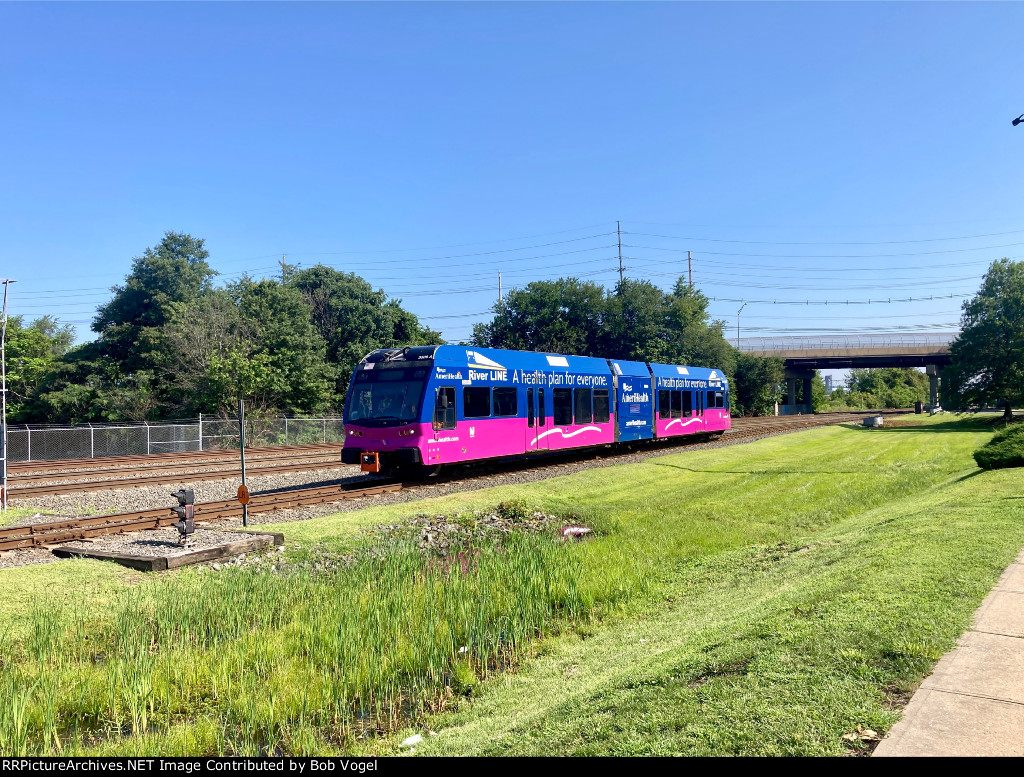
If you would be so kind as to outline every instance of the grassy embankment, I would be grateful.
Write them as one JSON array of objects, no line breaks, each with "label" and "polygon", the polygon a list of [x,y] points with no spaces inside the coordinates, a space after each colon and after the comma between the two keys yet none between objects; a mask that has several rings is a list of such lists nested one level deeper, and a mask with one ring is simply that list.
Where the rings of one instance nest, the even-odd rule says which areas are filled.
[{"label": "grassy embankment", "polygon": [[[444,707],[422,752],[711,753],[842,753],[841,734],[859,724],[885,730],[898,716],[891,710],[957,636],[999,572],[1024,542],[1024,507],[1012,471],[978,474],[970,453],[990,435],[977,424],[932,420],[923,429],[819,429],[714,451],[688,452],[514,488],[506,487],[283,526],[290,540],[301,542],[292,575],[240,570],[149,579],[100,564],[77,562],[0,573],[0,586],[13,595],[0,606],[0,750],[128,753],[387,751],[393,742],[357,738],[364,727],[394,728]],[[354,552],[354,526],[387,521],[421,510],[455,512],[493,504],[516,495],[552,511],[575,512],[600,533],[594,541],[563,547],[541,537],[521,538],[501,548],[482,547],[470,574],[425,564],[413,549],[362,559],[340,571],[317,571],[308,554]],[[25,612],[24,600],[65,573],[95,586]],[[477,682],[476,676],[512,664],[520,672]],[[473,694],[474,703],[453,704],[451,694]]]},{"label": "grassy embankment", "polygon": [[17,523],[22,520],[29,518],[40,513],[44,515],[49,513],[39,511],[32,508],[20,508],[10,507],[5,511],[0,512],[0,526]]}]

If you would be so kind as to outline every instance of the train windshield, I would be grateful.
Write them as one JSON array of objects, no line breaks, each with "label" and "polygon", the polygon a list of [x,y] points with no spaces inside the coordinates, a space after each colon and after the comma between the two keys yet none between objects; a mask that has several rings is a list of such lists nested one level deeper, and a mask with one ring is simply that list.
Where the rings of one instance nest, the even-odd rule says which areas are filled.
[{"label": "train windshield", "polygon": [[423,366],[418,367],[363,370],[358,371],[345,407],[345,422],[359,425],[377,427],[396,426],[418,421],[421,414],[422,400],[429,369]]}]

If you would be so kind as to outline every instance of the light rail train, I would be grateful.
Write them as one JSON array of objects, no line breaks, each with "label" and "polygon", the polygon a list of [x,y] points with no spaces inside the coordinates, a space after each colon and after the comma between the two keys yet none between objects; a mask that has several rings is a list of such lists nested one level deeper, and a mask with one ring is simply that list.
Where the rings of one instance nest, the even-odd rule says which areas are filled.
[{"label": "light rail train", "polygon": [[720,434],[731,427],[729,384],[720,370],[686,366],[447,345],[374,350],[354,370],[346,400],[344,414],[345,442],[341,460],[372,473],[432,473],[449,464],[683,436]]}]

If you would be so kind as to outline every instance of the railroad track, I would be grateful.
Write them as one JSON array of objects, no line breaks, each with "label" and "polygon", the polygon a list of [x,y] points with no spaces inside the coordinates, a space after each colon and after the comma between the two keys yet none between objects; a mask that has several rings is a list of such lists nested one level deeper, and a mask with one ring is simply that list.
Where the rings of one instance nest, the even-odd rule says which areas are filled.
[{"label": "railroad track", "polygon": [[[59,476],[34,476],[12,480],[10,495],[12,499],[24,499],[36,496],[46,496],[94,491],[141,487],[154,485],[187,483],[240,477],[240,466],[234,463],[230,465],[208,468],[204,466],[203,471],[181,470],[151,475],[126,473],[124,477],[102,480],[76,480],[71,482],[53,483]],[[247,465],[247,475],[254,476],[316,470],[348,468],[352,466],[340,463],[340,457],[329,459],[296,463],[285,463],[265,465]],[[27,482],[42,481],[45,485],[23,485]]]},{"label": "railroad track", "polygon": [[[9,475],[26,474],[57,471],[66,474],[73,470],[97,470],[130,467],[150,468],[178,466],[188,466],[203,461],[217,462],[224,461],[236,461],[240,455],[238,450],[228,449],[173,453],[103,457],[82,459],[50,460],[10,463],[8,469]],[[246,448],[246,455],[254,460],[264,458],[327,455],[341,451],[343,445],[336,443],[274,446]]]},{"label": "railroad track", "polygon": [[[177,520],[168,507],[44,523],[16,525],[0,529],[0,552],[20,549],[51,546],[70,541],[81,541],[104,535],[146,530],[170,526]],[[455,480],[456,476],[412,482],[377,482],[362,488],[350,483],[304,488],[254,495],[248,506],[249,513],[260,513],[391,493],[425,485],[434,485]],[[735,426],[725,433],[730,437],[753,437],[761,435],[850,422],[862,419],[866,413],[845,413],[817,416],[804,416],[777,418],[734,419]],[[242,506],[232,499],[197,504],[195,514],[197,523],[238,518],[243,514]],[[545,467],[546,463],[513,463],[520,471]],[[475,477],[488,477],[492,472],[477,473]],[[906,411],[889,411],[896,414]]]},{"label": "railroad track", "polygon": [[[65,542],[85,540],[100,536],[153,529],[170,526],[179,519],[167,507],[125,513],[97,516],[53,522],[18,525],[0,528],[0,552],[28,548],[47,547]],[[384,482],[361,488],[338,485],[299,489],[291,491],[253,496],[248,506],[249,514],[289,509],[316,504],[377,495],[402,490],[405,486],[401,483]],[[243,507],[235,499],[197,504],[195,511],[195,521],[201,523],[242,517]]]}]

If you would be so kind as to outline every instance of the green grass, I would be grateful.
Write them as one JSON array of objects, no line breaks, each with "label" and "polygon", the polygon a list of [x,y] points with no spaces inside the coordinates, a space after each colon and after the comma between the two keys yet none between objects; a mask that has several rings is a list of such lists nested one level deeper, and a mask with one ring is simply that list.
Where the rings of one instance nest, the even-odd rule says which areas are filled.
[{"label": "green grass", "polygon": [[[425,721],[439,731],[419,752],[480,753],[841,753],[841,735],[859,723],[884,730],[895,718],[891,697],[911,688],[954,640],[997,575],[1024,541],[1022,506],[1006,473],[977,474],[970,453],[991,434],[982,423],[929,419],[920,427],[819,429],[711,451],[693,451],[516,487],[503,487],[282,525],[297,572],[287,576],[246,569],[117,580],[106,565],[77,562],[76,574],[96,574],[96,591],[70,604],[38,597],[44,572],[0,570],[0,587],[20,593],[17,605],[0,611],[0,751],[145,754],[388,751],[397,739],[361,738],[369,730],[408,732],[407,723]],[[509,498],[576,516],[597,531],[595,540],[564,546],[539,535],[473,549],[476,570],[449,575],[408,548],[367,555],[362,527],[425,511],[450,513],[492,506]],[[345,553],[359,558],[339,572],[314,573],[313,559]]]},{"label": "green grass", "polygon": [[29,518],[37,514],[48,515],[48,511],[40,511],[33,508],[14,507],[10,507],[5,511],[0,512],[0,526],[17,523],[25,518]]},{"label": "green grass", "polygon": [[617,627],[600,629],[585,639],[571,634],[549,641],[519,675],[485,685],[473,705],[429,722],[440,735],[417,749],[420,754],[725,755],[841,755],[849,746],[840,737],[860,725],[884,732],[898,719],[900,705],[968,624],[973,611],[1024,542],[1024,498],[1010,472],[965,479],[876,509],[794,542],[729,551],[680,568],[660,589],[663,599],[617,619]]}]

